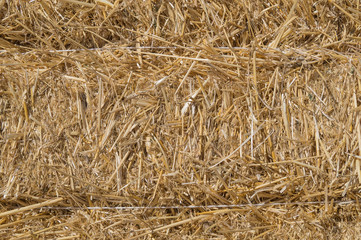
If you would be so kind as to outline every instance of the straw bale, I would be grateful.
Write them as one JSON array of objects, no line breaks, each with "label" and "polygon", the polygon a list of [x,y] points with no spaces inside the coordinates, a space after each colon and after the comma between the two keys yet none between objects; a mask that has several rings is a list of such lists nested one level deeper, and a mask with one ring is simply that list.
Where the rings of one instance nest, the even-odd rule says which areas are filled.
[{"label": "straw bale", "polygon": [[60,0],[16,1],[0,0],[0,179],[0,239],[54,239],[196,239],[201,238],[224,239],[357,239],[360,235],[361,132],[360,119],[361,64],[360,55],[360,5],[358,1],[234,1],[176,0],[172,1]]}]

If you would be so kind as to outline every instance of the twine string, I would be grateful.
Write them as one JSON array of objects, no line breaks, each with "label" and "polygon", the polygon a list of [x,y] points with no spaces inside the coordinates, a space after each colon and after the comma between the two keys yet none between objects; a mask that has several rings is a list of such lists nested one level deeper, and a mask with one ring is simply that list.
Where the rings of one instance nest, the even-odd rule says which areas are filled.
[{"label": "twine string", "polygon": [[[209,205],[201,206],[203,205],[194,206],[190,205],[186,206],[137,206],[115,207],[101,207],[97,206],[91,207],[64,207],[48,206],[42,207],[39,209],[66,210],[124,210],[122,211],[129,210],[140,210],[173,209],[186,209],[209,208],[216,208],[220,209],[227,208],[234,208],[257,207],[265,207],[278,206],[301,205],[321,205],[326,204],[326,201],[311,201],[307,202],[300,202],[282,203],[278,202],[270,203],[262,203],[250,204],[252,203],[244,204],[218,205]],[[339,205],[345,205],[352,204],[356,202],[356,200],[351,200],[347,201],[334,201],[334,204]]]}]

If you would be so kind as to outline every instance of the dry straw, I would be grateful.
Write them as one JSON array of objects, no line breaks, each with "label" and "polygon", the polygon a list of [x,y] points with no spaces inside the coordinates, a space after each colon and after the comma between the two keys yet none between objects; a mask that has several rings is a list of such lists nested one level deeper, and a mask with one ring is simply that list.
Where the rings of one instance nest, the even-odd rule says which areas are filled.
[{"label": "dry straw", "polygon": [[224,1],[186,0],[164,1],[74,0],[45,0],[23,1],[0,0],[0,182],[0,239],[95,239],[178,239],[182,238],[233,239],[357,239],[360,235],[359,202],[361,177],[360,82],[360,2],[355,0],[347,1]]}]

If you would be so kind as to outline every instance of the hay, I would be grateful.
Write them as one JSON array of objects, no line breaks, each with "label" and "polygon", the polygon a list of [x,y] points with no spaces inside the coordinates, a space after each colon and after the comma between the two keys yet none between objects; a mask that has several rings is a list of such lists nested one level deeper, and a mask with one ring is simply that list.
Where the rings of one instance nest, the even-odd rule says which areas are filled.
[{"label": "hay", "polygon": [[0,235],[1,239],[48,238],[67,239],[89,238],[118,239],[154,238],[161,239],[199,238],[334,239],[343,238],[354,239],[360,236],[359,200],[361,179],[360,80],[360,7],[358,1],[203,1],[175,1],[61,0],[16,1],[0,0],[0,72],[0,182]]}]

